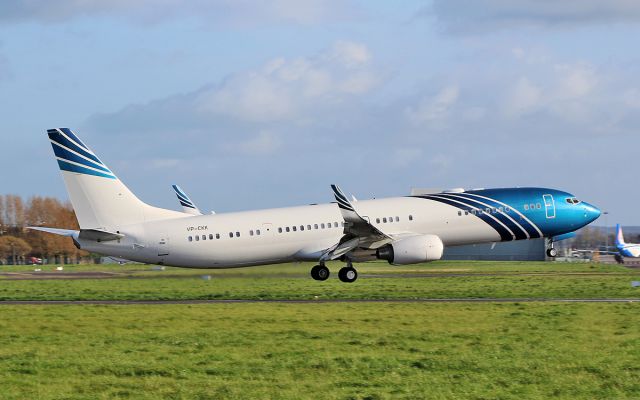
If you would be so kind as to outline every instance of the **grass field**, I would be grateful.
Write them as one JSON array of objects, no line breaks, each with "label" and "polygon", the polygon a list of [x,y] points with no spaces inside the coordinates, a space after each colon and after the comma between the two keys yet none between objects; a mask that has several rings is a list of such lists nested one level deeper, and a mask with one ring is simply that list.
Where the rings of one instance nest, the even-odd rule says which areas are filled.
[{"label": "grass field", "polygon": [[[407,267],[392,267],[385,263],[364,264],[358,267],[361,278],[353,284],[343,284],[336,277],[340,264],[331,265],[332,277],[326,282],[314,282],[309,276],[310,264],[294,264],[226,270],[200,270],[168,268],[164,271],[152,271],[151,267],[139,265],[111,266],[98,266],[92,270],[114,273],[117,279],[86,279],[10,280],[8,275],[0,276],[0,300],[134,300],[213,299],[400,299],[427,298],[586,298],[603,297],[624,298],[640,296],[640,290],[631,287],[631,280],[640,280],[640,271],[617,266],[575,263],[467,262],[441,262]],[[33,271],[33,267],[11,267],[1,269],[5,272]],[[70,267],[63,272],[86,272],[91,266]],[[201,279],[202,274],[210,276],[210,280]]]},{"label": "grass field", "polygon": [[[640,303],[419,303],[259,303],[183,305],[0,305],[0,399],[397,399],[640,399]],[[167,270],[160,272],[141,266],[66,267],[65,272],[96,270],[118,273],[118,279],[42,280],[13,280],[14,274],[0,277],[0,299],[203,299],[207,298],[286,299],[342,298],[379,299],[470,297],[521,297],[552,298],[640,297],[640,290],[631,288],[630,280],[640,280],[637,270],[591,264],[445,262],[397,269],[381,263],[359,267],[361,277],[355,284],[342,284],[333,277],[328,282],[316,282],[307,277],[309,265],[289,265],[226,271]],[[0,272],[25,272],[33,268],[3,267]],[[199,279],[202,274],[212,275],[210,281]]]}]

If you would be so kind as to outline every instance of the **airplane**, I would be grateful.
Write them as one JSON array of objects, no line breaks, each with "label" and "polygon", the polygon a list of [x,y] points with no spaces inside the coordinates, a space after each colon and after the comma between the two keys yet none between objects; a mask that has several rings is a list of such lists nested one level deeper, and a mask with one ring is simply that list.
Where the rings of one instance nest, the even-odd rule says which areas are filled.
[{"label": "airplane", "polygon": [[625,242],[623,232],[620,224],[616,224],[616,234],[615,245],[618,251],[620,256],[625,257],[636,258],[640,257],[640,244],[628,244]]},{"label": "airplane", "polygon": [[199,215],[203,215],[201,211],[195,205],[188,196],[179,186],[174,184],[172,187],[175,192],[179,202],[183,209],[183,212],[187,214],[199,216]]},{"label": "airplane", "polygon": [[[115,174],[69,128],[55,128],[47,132],[80,227],[76,230],[36,227],[30,228],[72,238],[77,247],[88,251],[144,263],[191,268],[233,268],[299,261],[313,261],[317,263],[311,270],[312,278],[319,281],[328,279],[330,272],[325,263],[332,260],[341,260],[346,264],[338,273],[339,280],[349,283],[357,280],[357,272],[352,263],[380,259],[396,266],[440,260],[445,247],[471,244],[560,237],[589,224],[600,216],[600,210],[564,191],[542,188],[520,188],[455,190],[439,193],[367,200],[350,201],[337,185],[331,185],[335,202],[294,207],[195,216],[146,204],[133,194]],[[551,239],[547,254],[552,257],[557,254]]]}]

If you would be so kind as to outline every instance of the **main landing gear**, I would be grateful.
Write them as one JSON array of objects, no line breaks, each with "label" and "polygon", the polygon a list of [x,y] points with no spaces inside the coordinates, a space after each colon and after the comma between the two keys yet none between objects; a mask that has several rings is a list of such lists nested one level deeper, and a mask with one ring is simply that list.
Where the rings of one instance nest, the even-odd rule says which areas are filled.
[{"label": "main landing gear", "polygon": [[[356,270],[350,262],[348,262],[347,265],[339,270],[338,275],[340,281],[347,283],[351,283],[355,281],[358,275]],[[328,279],[330,275],[329,269],[323,264],[315,265],[311,270],[311,277],[315,280],[320,281],[324,281]]]},{"label": "main landing gear", "polygon": [[351,263],[352,262],[348,262],[346,266],[340,269],[338,274],[339,278],[341,281],[346,283],[350,283],[354,282],[357,278],[357,272],[356,270]]},{"label": "main landing gear", "polygon": [[311,270],[311,275],[314,280],[323,281],[329,278],[330,274],[330,272],[328,268],[323,264],[321,264],[314,266]]}]

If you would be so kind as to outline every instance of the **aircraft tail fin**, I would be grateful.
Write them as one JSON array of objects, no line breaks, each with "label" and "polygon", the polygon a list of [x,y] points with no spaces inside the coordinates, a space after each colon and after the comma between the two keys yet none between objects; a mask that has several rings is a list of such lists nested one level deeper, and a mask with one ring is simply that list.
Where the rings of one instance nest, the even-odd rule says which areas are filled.
[{"label": "aircraft tail fin", "polygon": [[47,129],[48,136],[50,140],[72,204],[81,229],[93,229],[107,231],[116,231],[120,226],[140,223],[146,221],[179,217],[183,214],[173,211],[153,207],[139,200],[95,154],[90,148],[86,145],[68,128]]},{"label": "aircraft tail fin", "polygon": [[615,243],[617,247],[623,246],[626,244],[624,240],[623,232],[621,227],[620,224],[617,224],[616,227],[616,236]]}]

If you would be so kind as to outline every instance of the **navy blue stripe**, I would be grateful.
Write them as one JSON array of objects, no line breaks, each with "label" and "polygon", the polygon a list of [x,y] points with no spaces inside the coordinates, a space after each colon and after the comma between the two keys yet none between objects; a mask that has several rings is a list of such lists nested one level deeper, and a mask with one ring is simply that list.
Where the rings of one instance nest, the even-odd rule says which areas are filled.
[{"label": "navy blue stripe", "polygon": [[73,133],[70,129],[66,128],[60,128],[60,130],[70,138],[77,143],[86,150],[89,151],[88,147],[74,134]]},{"label": "navy blue stripe", "polygon": [[172,185],[172,186],[176,192],[176,193],[180,195],[184,198],[188,198],[188,196],[176,185]]},{"label": "navy blue stripe", "polygon": [[182,200],[188,202],[191,200],[186,196],[178,192],[176,192],[177,197]]},{"label": "navy blue stripe", "polygon": [[177,191],[176,194],[179,200],[182,201],[187,202],[191,202],[190,199],[187,198],[181,195],[180,195]]},{"label": "navy blue stripe", "polygon": [[348,203],[346,203],[343,201],[337,198],[339,206],[344,209],[350,210],[351,211],[355,211],[352,206]]},{"label": "navy blue stripe", "polygon": [[84,174],[92,175],[105,178],[116,179],[115,176],[106,174],[93,170],[92,170],[66,162],[62,160],[58,160],[59,167],[62,170]]},{"label": "navy blue stripe", "polygon": [[57,131],[48,131],[48,135],[51,140],[68,148],[76,152],[101,164],[103,163],[94,155],[90,153],[84,149],[75,144],[69,140]]},{"label": "navy blue stripe", "polygon": [[[513,237],[509,231],[488,215],[481,211],[481,212],[476,211],[475,215],[496,230],[500,236],[502,241],[512,241]],[[474,208],[464,204],[457,203],[453,201],[448,199],[436,198],[428,196],[416,196],[418,197],[439,202],[450,205],[459,209],[470,212],[475,209]]]},{"label": "navy blue stripe", "polygon": [[354,209],[350,208],[347,207],[338,202],[339,208],[344,209],[350,211],[355,211]]},{"label": "navy blue stripe", "polygon": [[[498,211],[499,212],[491,214],[496,217],[512,231],[516,237],[517,240],[523,240],[528,238],[527,233],[524,228],[519,226],[506,216]],[[481,209],[485,209],[487,206],[480,203],[482,201],[475,199],[464,197],[464,201],[455,195],[447,194],[440,194],[437,196],[441,196],[460,201],[465,202],[471,206],[475,206]],[[490,208],[500,209],[500,207],[505,208],[502,206],[493,206],[492,208],[490,203]],[[528,233],[531,235],[531,232]]]},{"label": "navy blue stripe", "polygon": [[[518,221],[527,231],[531,238],[540,238],[541,236],[535,226],[524,218],[514,211],[514,207],[507,205],[510,209],[508,213],[505,208],[505,213],[512,217],[513,219]],[[465,193],[458,194],[470,200],[482,201],[491,205],[498,208],[504,206],[495,200],[491,199],[489,200],[482,198],[478,198],[474,196],[469,195]]]},{"label": "navy blue stripe", "polygon": [[66,160],[75,162],[84,165],[84,166],[99,169],[108,173],[112,173],[109,169],[103,166],[102,164],[98,165],[92,163],[65,149],[61,147],[56,143],[52,141],[52,145],[55,155]]},{"label": "navy blue stripe", "polygon": [[196,209],[195,208],[192,204],[190,204],[186,203],[182,201],[180,201],[180,204],[185,207],[192,208]]}]

